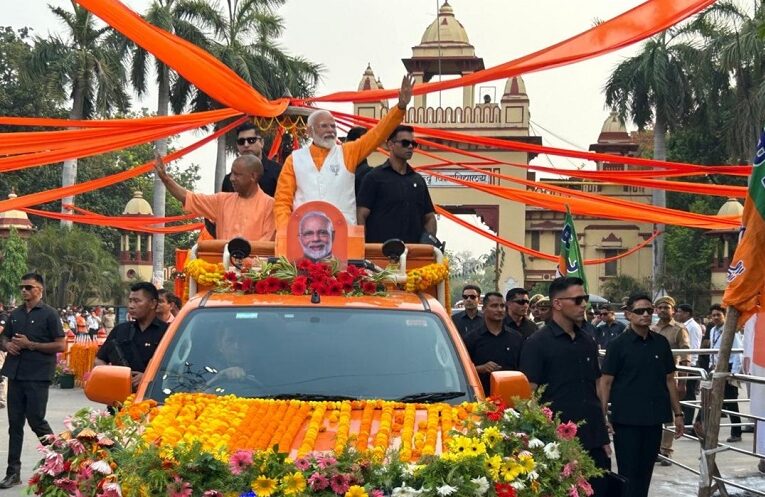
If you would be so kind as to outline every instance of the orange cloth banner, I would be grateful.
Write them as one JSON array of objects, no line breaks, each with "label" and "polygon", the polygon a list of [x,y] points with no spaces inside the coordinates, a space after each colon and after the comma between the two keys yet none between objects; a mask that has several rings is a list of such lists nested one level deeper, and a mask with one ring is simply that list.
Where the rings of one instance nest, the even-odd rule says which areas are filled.
[{"label": "orange cloth banner", "polygon": [[42,210],[29,208],[23,208],[22,210],[30,214],[52,219],[65,220],[83,224],[102,226],[106,226],[122,230],[158,234],[156,233],[169,234],[198,230],[205,226],[203,223],[196,223],[173,226],[155,227],[151,225],[167,222],[162,218],[158,218],[149,223],[144,224],[140,224],[128,222],[125,218],[117,216],[113,217],[70,214]]},{"label": "orange cloth banner", "polygon": [[599,200],[561,196],[492,185],[485,185],[439,174],[433,171],[425,171],[430,175],[496,196],[528,205],[533,205],[565,213],[565,204],[570,205],[572,214],[583,215],[612,219],[627,219],[649,223],[657,223],[707,229],[729,229],[737,227],[740,221],[738,219],[704,215],[680,211],[644,204],[622,201],[622,206],[608,205]]},{"label": "orange cloth banner", "polygon": [[215,100],[227,106],[251,115],[267,117],[277,116],[283,113],[289,104],[289,99],[284,98],[273,101],[268,100],[243,80],[231,69],[207,52],[182,38],[161,29],[151,24],[117,0],[74,0],[79,4],[103,20],[115,29],[173,69],[182,77]]},{"label": "orange cloth banner", "polygon": [[[719,174],[737,176],[748,176],[752,170],[752,166],[706,166],[684,163],[670,162],[636,157],[570,150],[501,139],[471,135],[450,131],[433,129],[425,127],[413,126],[415,132],[421,135],[458,142],[484,146],[506,150],[522,151],[539,154],[544,154],[610,163],[656,168],[664,168],[669,170],[654,170],[652,176],[662,177],[671,172],[693,172],[703,174]],[[379,120],[335,111],[329,111],[334,115],[363,125],[376,124]]]},{"label": "orange cloth banner", "polygon": [[[153,170],[153,160],[132,169],[101,178],[69,186],[26,195],[0,201],[0,212],[43,204],[60,199],[67,196],[74,196],[118,183],[149,172]],[[174,161],[235,128],[247,120],[247,117],[242,117],[204,138],[182,149],[170,153],[162,158],[167,162]]]},{"label": "orange cloth banner", "polygon": [[[647,38],[662,31],[713,4],[715,0],[649,0],[644,3],[622,14],[561,42],[536,52],[491,68],[480,71],[452,80],[415,85],[413,94],[417,95],[497,80],[578,62],[614,51]],[[396,97],[398,89],[357,91],[345,91],[306,100],[316,102],[371,102]]]},{"label": "orange cloth banner", "polygon": [[242,111],[226,108],[194,113],[168,116],[150,116],[137,118],[113,119],[73,120],[68,119],[25,117],[0,116],[0,125],[67,128],[71,127],[84,128],[116,128],[176,125],[189,123],[194,121],[215,122],[240,115]]},{"label": "orange cloth banner", "polygon": [[[495,235],[470,224],[442,207],[437,205],[435,209],[438,214],[443,216],[464,227],[499,244],[531,256],[558,263],[560,256],[545,253],[520,245]],[[613,257],[596,259],[591,259],[583,261],[585,265],[595,265],[615,261],[628,256],[647,246],[661,233],[654,231],[653,235],[639,244],[624,252]]]}]

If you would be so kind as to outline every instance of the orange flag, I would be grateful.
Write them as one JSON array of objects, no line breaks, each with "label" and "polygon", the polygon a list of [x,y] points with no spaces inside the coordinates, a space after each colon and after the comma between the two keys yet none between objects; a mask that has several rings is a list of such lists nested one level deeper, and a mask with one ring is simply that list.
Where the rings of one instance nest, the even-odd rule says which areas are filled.
[{"label": "orange flag", "polygon": [[723,305],[735,307],[741,314],[739,322],[744,323],[756,309],[765,278],[765,129],[762,130],[753,161],[752,173],[749,179],[747,196],[745,201],[740,240],[729,268],[727,278],[728,284],[723,297]]}]

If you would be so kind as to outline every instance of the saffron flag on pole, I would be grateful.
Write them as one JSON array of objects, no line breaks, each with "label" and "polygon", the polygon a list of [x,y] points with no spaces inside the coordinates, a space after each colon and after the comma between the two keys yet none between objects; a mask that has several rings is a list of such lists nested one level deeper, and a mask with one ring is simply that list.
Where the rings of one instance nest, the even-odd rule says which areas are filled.
[{"label": "saffron flag on pole", "polygon": [[560,257],[556,273],[556,277],[566,276],[581,278],[584,282],[584,289],[588,293],[587,283],[584,271],[583,261],[573,220],[567,204],[564,225],[561,234]]},{"label": "saffron flag on pole", "polygon": [[728,285],[723,296],[723,305],[735,307],[741,314],[739,322],[743,323],[756,309],[763,302],[757,302],[765,284],[765,129],[763,129],[758,142],[753,161],[753,166],[744,207],[739,242],[727,272]]}]

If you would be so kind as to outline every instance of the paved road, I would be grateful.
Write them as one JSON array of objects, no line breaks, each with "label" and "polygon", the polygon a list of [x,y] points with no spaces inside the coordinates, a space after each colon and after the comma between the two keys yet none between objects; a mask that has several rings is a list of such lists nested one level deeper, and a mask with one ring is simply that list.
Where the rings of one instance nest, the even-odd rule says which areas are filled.
[{"label": "paved road", "polygon": [[[678,466],[664,467],[656,465],[650,497],[685,496],[696,495],[698,481],[694,475]],[[765,491],[765,476],[756,470],[756,460],[736,453],[725,452],[717,456],[722,474],[744,485]],[[86,399],[80,389],[62,390],[55,388],[51,390],[48,412],[48,419],[55,431],[63,430],[62,419],[84,406],[100,407]],[[699,454],[697,442],[685,438],[675,442],[675,457],[679,462],[695,469],[699,466],[698,460]],[[34,441],[34,434],[27,428],[25,436],[25,448],[22,459],[22,478],[27,479],[38,459]],[[4,472],[7,455],[7,416],[3,409],[0,413],[0,472]],[[23,485],[9,490],[0,490],[0,497],[14,497],[26,495]],[[738,447],[751,450],[753,443],[752,434],[744,434],[743,441],[734,445]],[[727,438],[729,429],[723,428],[722,439]],[[734,495],[744,495],[742,492],[730,489]]]}]

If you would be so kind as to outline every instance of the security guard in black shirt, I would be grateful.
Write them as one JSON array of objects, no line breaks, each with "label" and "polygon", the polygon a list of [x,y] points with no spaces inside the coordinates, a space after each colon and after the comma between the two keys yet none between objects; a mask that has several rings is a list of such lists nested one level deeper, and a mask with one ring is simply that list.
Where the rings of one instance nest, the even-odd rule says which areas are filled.
[{"label": "security guard in black shirt", "polygon": [[25,421],[39,438],[54,433],[45,418],[49,390],[55,370],[56,354],[67,349],[62,325],[56,310],[42,302],[44,280],[40,274],[32,273],[23,275],[20,287],[24,304],[12,311],[0,337],[0,343],[8,355],[0,373],[9,379],[8,400],[9,437],[8,464],[5,478],[0,483],[0,488],[5,489],[20,484],[21,456]]},{"label": "security guard in black shirt", "polygon": [[143,374],[166,330],[168,325],[164,322],[157,318],[156,312],[158,301],[158,291],[151,283],[141,282],[132,285],[128,300],[128,312],[134,320],[119,324],[112,331],[107,339],[97,353],[95,362],[96,366],[109,364],[131,367],[133,391],[137,390],[142,378]]}]

